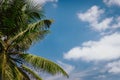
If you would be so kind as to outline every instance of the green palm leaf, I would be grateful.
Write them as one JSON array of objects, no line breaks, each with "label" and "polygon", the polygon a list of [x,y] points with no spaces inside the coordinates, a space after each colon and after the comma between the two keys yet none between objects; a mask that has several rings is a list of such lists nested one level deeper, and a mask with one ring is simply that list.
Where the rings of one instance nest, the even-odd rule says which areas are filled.
[{"label": "green palm leaf", "polygon": [[68,76],[67,73],[58,65],[55,63],[53,63],[53,62],[42,57],[37,56],[30,54],[21,54],[19,57],[21,58],[35,67],[39,69],[41,69],[49,73],[55,75],[53,74],[61,73],[65,76],[69,77]]},{"label": "green palm leaf", "polygon": [[9,42],[13,43],[14,41],[20,37],[21,37],[26,33],[28,32],[29,34],[31,31],[40,30],[38,31],[45,30],[45,26],[48,26],[49,27],[52,22],[52,20],[40,20],[40,21],[29,24],[27,28],[26,29],[21,31],[9,40]]},{"label": "green palm leaf", "polygon": [[[2,53],[0,56],[0,64],[1,62],[0,69],[0,80],[24,80],[22,79],[30,80],[28,76],[26,75],[25,74],[21,69],[20,71],[20,68],[18,67],[17,66],[11,59],[12,58],[7,58],[7,56],[6,55]],[[24,73],[24,75],[22,74]]]},{"label": "green palm leaf", "polygon": [[22,69],[24,69],[24,71],[25,71],[32,75],[35,79],[40,80],[42,80],[42,78],[41,78],[34,72],[29,68],[27,66],[23,65],[22,64]]},{"label": "green palm leaf", "polygon": [[1,38],[0,41],[0,54],[2,50],[5,49],[5,43]]},{"label": "green palm leaf", "polygon": [[28,49],[32,43],[36,42],[37,41],[42,39],[43,37],[44,39],[44,35],[48,33],[50,31],[46,29],[49,28],[50,24],[54,21],[52,20],[40,20],[40,21],[32,23],[27,26],[29,27],[24,30],[20,32],[13,37],[12,37],[8,40],[8,44],[10,44],[9,48],[10,46],[12,48],[16,46],[17,46],[17,49],[19,46],[19,50],[23,50],[21,51]]}]

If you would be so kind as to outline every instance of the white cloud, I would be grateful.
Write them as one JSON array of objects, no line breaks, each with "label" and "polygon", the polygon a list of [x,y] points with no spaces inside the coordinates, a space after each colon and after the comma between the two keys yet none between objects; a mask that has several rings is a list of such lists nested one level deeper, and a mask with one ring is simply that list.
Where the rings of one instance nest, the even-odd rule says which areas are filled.
[{"label": "white cloud", "polygon": [[112,18],[107,18],[103,20],[100,22],[99,19],[100,21],[100,17],[104,12],[104,10],[99,8],[98,6],[93,6],[84,13],[80,13],[78,14],[78,18],[83,21],[88,22],[93,29],[98,31],[107,30],[105,29],[109,28],[109,26],[112,20]]},{"label": "white cloud", "polygon": [[117,18],[117,19],[113,17],[109,17],[108,19],[108,17],[101,19],[103,18],[101,18],[104,13],[105,15],[105,10],[101,9],[97,6],[93,6],[85,12],[83,13],[78,13],[78,17],[81,21],[88,22],[90,27],[94,30],[97,31],[101,31],[99,32],[104,31],[108,29],[112,30],[114,28],[115,29],[120,28],[120,17]]},{"label": "white cloud", "polygon": [[120,0],[103,0],[103,2],[109,6],[114,5],[120,6]]},{"label": "white cloud", "polygon": [[113,29],[120,28],[120,15],[119,17],[115,19],[116,24],[113,24],[112,27]]},{"label": "white cloud", "polygon": [[51,76],[46,75],[48,76],[45,76],[44,80],[57,80],[63,76],[59,75]]},{"label": "white cloud", "polygon": [[106,68],[108,68],[108,72],[111,73],[116,74],[120,74],[120,60],[118,61],[112,62],[107,64]]},{"label": "white cloud", "polygon": [[95,77],[93,78],[97,80],[103,79],[102,80],[106,78],[106,75],[99,75]]},{"label": "white cloud", "polygon": [[91,8],[86,11],[88,12],[83,13],[79,13],[78,16],[82,21],[86,21],[90,23],[96,22],[97,23],[99,16],[104,13],[104,10],[100,9],[99,8],[98,6],[95,6],[91,7]]},{"label": "white cloud", "polygon": [[57,0],[32,0],[36,3],[40,3],[39,4],[43,5],[48,2],[55,2],[55,3],[59,1]]},{"label": "white cloud", "polygon": [[102,21],[98,23],[99,22],[95,23],[96,22],[91,23],[92,28],[95,30],[100,31],[108,29],[110,26],[111,21],[112,23],[113,18],[107,18]]},{"label": "white cloud", "polygon": [[105,36],[98,41],[88,41],[83,43],[81,47],[80,46],[72,48],[72,49],[63,55],[64,59],[70,60],[74,59],[73,60],[83,59],[81,60],[90,61],[98,61],[107,60],[111,60],[115,59],[120,58],[120,33],[113,33],[115,34]]},{"label": "white cloud", "polygon": [[75,67],[71,65],[64,63],[60,61],[58,61],[58,65],[59,63],[65,71],[69,74],[70,73],[74,70]]}]

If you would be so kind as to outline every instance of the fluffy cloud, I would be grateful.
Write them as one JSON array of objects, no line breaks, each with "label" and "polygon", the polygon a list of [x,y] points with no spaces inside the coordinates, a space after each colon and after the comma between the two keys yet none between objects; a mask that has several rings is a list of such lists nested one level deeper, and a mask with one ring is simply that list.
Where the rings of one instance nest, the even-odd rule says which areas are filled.
[{"label": "fluffy cloud", "polygon": [[93,29],[99,31],[105,30],[105,29],[109,28],[109,24],[111,23],[112,19],[113,18],[107,18],[104,20],[100,22],[99,19],[100,21],[100,17],[104,12],[104,10],[103,9],[99,9],[99,7],[98,6],[94,6],[89,9],[84,13],[78,13],[78,17],[81,21],[88,22],[92,28]]},{"label": "fluffy cloud", "polygon": [[120,16],[114,20],[116,23],[117,24],[113,24],[112,27],[113,29],[120,28]]},{"label": "fluffy cloud", "polygon": [[91,23],[94,22],[98,21],[99,16],[104,13],[104,10],[100,9],[99,8],[98,6],[95,6],[91,7],[91,8],[86,11],[88,12],[83,13],[79,13],[78,16],[82,21],[86,21]]},{"label": "fluffy cloud", "polygon": [[113,28],[116,29],[120,27],[120,17],[117,18],[117,19],[113,17],[109,17],[108,19],[108,17],[103,19],[101,19],[103,13],[104,15],[105,11],[102,9],[101,9],[97,6],[93,6],[85,12],[83,13],[78,13],[78,17],[81,21],[86,22],[88,22],[91,28],[96,31],[104,31],[108,29],[112,30]]},{"label": "fluffy cloud", "polygon": [[120,73],[120,60],[118,61],[112,62],[107,64],[106,68],[107,68],[109,73],[113,73],[116,74]]},{"label": "fluffy cloud", "polygon": [[103,2],[109,6],[114,5],[120,6],[120,0],[103,0]]},{"label": "fluffy cloud", "polygon": [[94,22],[90,25],[94,28],[93,29],[100,31],[108,29],[110,27],[110,23],[111,23],[113,19],[111,18],[107,18],[102,21],[100,22],[95,22],[94,24]]},{"label": "fluffy cloud", "polygon": [[58,61],[58,64],[60,64],[64,70],[68,73],[71,73],[74,69],[75,67],[71,65],[64,63],[60,61]]},{"label": "fluffy cloud", "polygon": [[106,60],[111,60],[115,59],[120,58],[120,33],[113,33],[115,34],[105,36],[98,41],[88,41],[83,43],[81,47],[77,46],[79,47],[75,47],[71,49],[71,50],[64,54],[64,59],[71,60],[71,59],[76,60],[81,59],[87,61],[100,61],[104,60],[108,61]]},{"label": "fluffy cloud", "polygon": [[39,4],[43,5],[48,2],[58,2],[58,0],[32,0],[36,3],[40,3]]},{"label": "fluffy cloud", "polygon": [[101,78],[106,78],[106,76],[104,75],[100,75],[96,78],[103,79]]}]

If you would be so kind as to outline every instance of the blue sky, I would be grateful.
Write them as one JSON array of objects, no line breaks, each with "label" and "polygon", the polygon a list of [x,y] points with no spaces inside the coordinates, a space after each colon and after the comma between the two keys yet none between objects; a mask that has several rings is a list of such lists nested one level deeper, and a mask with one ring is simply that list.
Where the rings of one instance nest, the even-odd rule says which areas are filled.
[{"label": "blue sky", "polygon": [[34,1],[43,5],[44,7],[45,14],[47,18],[55,20],[53,24],[51,26],[51,33],[46,36],[44,40],[34,45],[30,48],[29,52],[49,59],[57,63],[63,67],[69,74],[70,78],[68,79],[60,75],[56,75],[54,76],[43,74],[45,80],[102,80],[119,80],[120,78],[119,73],[120,75],[120,11],[119,13],[120,5],[120,0],[34,0]]}]

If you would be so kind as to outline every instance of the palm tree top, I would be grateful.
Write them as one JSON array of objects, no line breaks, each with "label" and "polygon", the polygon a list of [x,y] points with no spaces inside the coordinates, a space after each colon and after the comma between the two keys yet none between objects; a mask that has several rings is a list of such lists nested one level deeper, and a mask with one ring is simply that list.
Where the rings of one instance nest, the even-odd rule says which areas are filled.
[{"label": "palm tree top", "polygon": [[43,58],[39,56],[36,56],[32,54],[26,53],[26,52],[30,47],[33,44],[44,38],[47,33],[48,35],[50,26],[53,21],[54,20],[46,19],[42,10],[42,7],[38,5],[34,5],[32,1],[30,0],[0,0],[0,40],[0,80],[31,80],[31,77],[35,78],[37,80],[42,80],[42,78],[36,74],[37,73],[33,71],[31,67],[26,64],[27,63],[31,64],[34,68],[40,69],[45,72],[49,73],[53,75],[60,73],[67,77],[68,77],[68,75],[60,66],[53,62],[47,59]]}]

